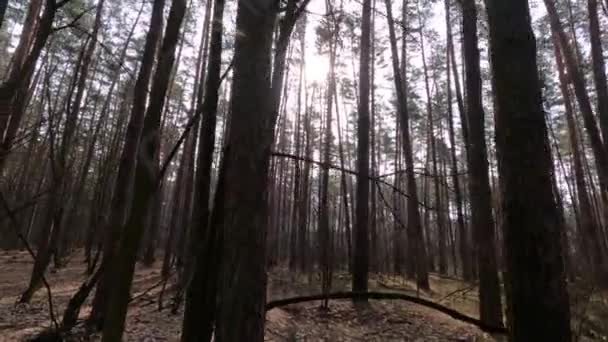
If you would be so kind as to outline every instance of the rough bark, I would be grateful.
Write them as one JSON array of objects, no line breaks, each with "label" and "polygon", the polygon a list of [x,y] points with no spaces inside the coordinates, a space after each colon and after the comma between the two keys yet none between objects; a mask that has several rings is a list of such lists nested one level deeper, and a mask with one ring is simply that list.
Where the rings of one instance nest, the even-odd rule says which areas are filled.
[{"label": "rough bark", "polygon": [[245,341],[260,342],[264,340],[266,284],[266,232],[268,220],[268,209],[267,192],[270,151],[274,134],[274,113],[272,106],[270,77],[272,38],[277,9],[273,1],[258,1],[254,7],[249,0],[239,0],[237,10],[236,29],[243,34],[236,37],[234,59],[234,76],[231,103],[231,120],[227,134],[222,172],[224,177],[223,200],[216,208],[222,211],[222,225],[218,227],[223,236],[220,279],[218,284],[220,302],[216,327],[216,339],[226,342],[236,342]]},{"label": "rough bark", "polygon": [[536,47],[527,0],[512,0],[508,2],[496,0],[486,0],[490,32],[491,62],[497,105],[496,122],[496,142],[502,204],[505,252],[507,271],[505,284],[510,315],[509,329],[511,341],[571,341],[569,302],[560,243],[560,228],[557,218],[556,204],[551,185],[550,167],[551,161],[549,148],[546,144],[547,129],[542,104],[541,90],[536,61]]}]

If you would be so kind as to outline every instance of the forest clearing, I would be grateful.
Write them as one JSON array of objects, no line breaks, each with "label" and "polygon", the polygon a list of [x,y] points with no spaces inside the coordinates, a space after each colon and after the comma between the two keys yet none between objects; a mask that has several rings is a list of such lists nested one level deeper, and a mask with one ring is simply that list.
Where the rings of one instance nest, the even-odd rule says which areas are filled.
[{"label": "forest clearing", "polygon": [[258,342],[267,341],[464,341],[563,342],[608,341],[608,77],[606,71],[608,36],[608,0],[0,0],[0,341],[102,341]]}]

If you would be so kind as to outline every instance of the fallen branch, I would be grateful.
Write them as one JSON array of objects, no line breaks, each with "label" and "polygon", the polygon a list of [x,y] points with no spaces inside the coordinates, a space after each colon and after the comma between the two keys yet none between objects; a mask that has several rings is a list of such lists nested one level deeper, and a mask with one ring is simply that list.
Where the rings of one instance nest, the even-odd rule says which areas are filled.
[{"label": "fallen branch", "polygon": [[484,331],[489,333],[506,334],[508,330],[503,326],[498,327],[490,325],[452,309],[428,300],[400,293],[380,292],[337,292],[328,294],[321,294],[289,298],[268,302],[265,307],[267,311],[278,307],[305,302],[316,301],[327,299],[363,299],[386,300],[402,300],[410,302],[430,308],[448,315],[453,318],[469,324],[475,325]]}]

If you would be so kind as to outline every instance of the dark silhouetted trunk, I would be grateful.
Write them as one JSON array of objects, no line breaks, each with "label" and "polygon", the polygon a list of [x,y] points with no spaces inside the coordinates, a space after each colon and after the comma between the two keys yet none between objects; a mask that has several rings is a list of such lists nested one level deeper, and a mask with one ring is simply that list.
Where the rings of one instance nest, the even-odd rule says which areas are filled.
[{"label": "dark silhouetted trunk", "polygon": [[223,177],[223,201],[216,203],[216,210],[221,211],[222,225],[212,228],[222,232],[221,269],[218,288],[220,297],[215,336],[219,341],[230,342],[250,341],[259,342],[264,340],[265,305],[266,297],[266,236],[268,220],[268,175],[270,154],[276,121],[270,84],[272,39],[278,3],[263,1],[254,6],[247,0],[239,0],[236,21],[236,31],[242,33],[236,39],[234,57],[234,77],[231,102],[231,118],[226,140],[223,167],[220,173],[220,183]]},{"label": "dark silhouetted trunk", "polygon": [[477,34],[477,10],[474,0],[464,0],[462,4],[463,16],[463,28],[465,63],[466,81],[466,104],[470,144],[467,155],[470,176],[469,183],[469,189],[471,201],[472,225],[477,262],[479,273],[479,306],[480,318],[484,323],[494,326],[502,326],[502,315],[500,289],[498,275],[495,241],[494,221],[492,215],[492,199],[488,173],[488,158],[485,137],[484,113],[482,101],[482,89],[479,52]]},{"label": "dark silhouetted trunk", "polygon": [[352,287],[353,291],[360,292],[367,291],[368,287],[369,261],[369,235],[368,231],[369,219],[369,150],[370,144],[369,140],[370,122],[370,59],[371,37],[371,0],[363,0],[361,32],[359,84],[359,95],[357,137],[357,157],[356,166],[357,174],[356,197],[356,204],[354,230],[353,271]]},{"label": "dark silhouetted trunk", "polygon": [[[102,268],[109,269],[114,257],[116,246],[120,238],[122,228],[126,220],[131,187],[133,180],[137,156],[143,124],[149,85],[158,44],[162,33],[163,11],[166,0],[155,0],[148,30],[138,76],[134,88],[133,102],[125,136],[125,141],[123,146],[110,207],[110,215],[104,233]],[[89,322],[101,330],[103,322],[108,292],[112,286],[110,277],[104,272],[99,280],[93,301]]]},{"label": "dark silhouetted trunk", "polygon": [[557,210],[551,183],[551,164],[550,147],[546,145],[547,132],[536,59],[536,44],[532,29],[528,0],[501,1],[497,0],[487,0],[487,4],[490,32],[491,62],[497,105],[496,122],[496,143],[500,181],[506,263],[507,267],[505,282],[509,315],[509,332],[511,341],[571,341],[570,314],[560,240],[560,230]]},{"label": "dark silhouetted trunk", "polygon": [[103,342],[120,341],[123,333],[127,309],[137,256],[145,227],[146,215],[152,203],[153,196],[158,190],[157,184],[159,175],[157,156],[160,146],[161,116],[175,58],[175,53],[181,26],[186,10],[186,0],[173,0],[169,13],[165,33],[159,53],[159,57],[153,80],[148,108],[145,115],[144,123],[141,135],[140,150],[137,154],[137,161],[131,213],[124,227],[123,236],[114,258],[110,260],[113,274],[106,274],[106,278],[110,279],[112,286],[109,292],[107,303],[105,320],[103,324]]},{"label": "dark silhouetted trunk", "polygon": [[598,15],[598,0],[588,0],[589,33],[590,40],[593,71],[594,80],[597,97],[597,107],[601,131],[605,146],[604,148],[607,149],[606,142],[608,139],[608,86],[606,78],[606,73]]},{"label": "dark silhouetted trunk", "polygon": [[221,70],[224,0],[215,0],[214,4],[207,77],[205,85],[205,97],[201,107],[196,110],[202,110],[202,128],[199,140],[199,151],[198,168],[196,176],[195,205],[197,209],[194,215],[192,229],[190,247],[196,254],[192,278],[187,286],[185,310],[183,325],[182,342],[207,341],[211,339],[214,321],[216,317],[216,301],[219,255],[221,250],[211,230],[216,228],[209,227],[210,212],[211,176],[215,141]]}]

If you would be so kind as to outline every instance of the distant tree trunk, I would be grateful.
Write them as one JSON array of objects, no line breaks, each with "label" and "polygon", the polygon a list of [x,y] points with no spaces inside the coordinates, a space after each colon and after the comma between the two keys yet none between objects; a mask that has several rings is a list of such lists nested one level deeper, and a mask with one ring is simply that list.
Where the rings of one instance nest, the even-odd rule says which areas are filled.
[{"label": "distant tree trunk", "polygon": [[[433,188],[436,225],[438,238],[438,250],[439,272],[445,275],[447,270],[446,251],[446,246],[445,223],[443,210],[441,200],[439,183],[440,181],[437,165],[437,157],[434,118],[432,104],[429,75],[425,49],[423,30],[421,29],[419,32],[425,89],[427,98],[426,105],[428,128],[428,136],[431,160],[432,161],[434,190]],[[427,228],[430,232],[430,227],[426,221]],[[420,20],[421,27],[424,27],[421,18]],[[429,191],[427,186],[426,193]]]},{"label": "distant tree trunk", "polygon": [[0,140],[0,172],[4,169],[5,163],[18,130],[25,111],[31,79],[42,51],[52,31],[52,26],[57,10],[56,0],[46,0],[42,16],[38,18],[42,5],[42,0],[33,0],[30,4],[21,38],[13,57],[12,64],[8,77],[0,86]]},{"label": "distant tree trunk", "polygon": [[[134,87],[133,102],[125,135],[125,141],[123,145],[111,202],[109,217],[104,234],[102,267],[108,271],[113,260],[117,244],[120,238],[123,226],[126,220],[131,186],[133,182],[134,172],[143,124],[149,85],[158,44],[162,33],[163,11],[166,0],[154,0],[152,13],[146,39],[138,76]],[[89,323],[95,325],[100,330],[103,324],[108,292],[112,288],[111,277],[105,271],[99,280],[93,301],[92,308],[89,318]]]},{"label": "distant tree trunk", "polygon": [[354,229],[353,274],[352,285],[353,291],[360,292],[368,291],[369,257],[369,235],[368,231],[369,217],[369,160],[370,100],[370,77],[371,17],[371,0],[363,0],[361,32],[359,85],[359,100],[357,134],[357,168],[356,205]]},{"label": "distant tree trunk", "polygon": [[[176,313],[180,306],[184,296],[184,292],[188,285],[194,272],[195,261],[199,246],[195,246],[194,237],[194,227],[197,223],[195,220],[194,209],[197,204],[198,191],[196,188],[197,182],[196,147],[200,143],[201,119],[198,119],[191,131],[188,142],[188,175],[186,189],[189,193],[185,199],[186,203],[184,205],[187,211],[183,217],[182,230],[180,233],[178,245],[180,249],[178,256],[178,268],[180,277],[177,290],[173,300],[172,312]],[[205,84],[206,74],[207,70],[209,34],[213,5],[213,1],[207,1],[205,8],[205,13],[203,21],[203,28],[196,62],[195,85],[191,100],[191,110],[193,115],[202,108],[204,100]],[[209,200],[207,195],[207,205]]]},{"label": "distant tree trunk", "polygon": [[[370,138],[370,174],[372,178],[377,176],[378,155],[377,153],[376,122],[377,115],[376,106],[376,88],[375,84],[376,74],[376,45],[375,41],[376,37],[375,33],[376,23],[376,0],[372,0],[370,30],[370,122],[370,128],[369,132]],[[377,202],[376,184],[367,182],[370,186],[369,213],[369,270],[373,273],[378,272],[378,244],[377,221],[378,217],[377,212],[378,209]]]},{"label": "distant tree trunk", "polygon": [[[332,128],[332,123],[335,83],[335,62],[337,45],[335,40],[339,32],[339,23],[335,22],[329,44],[329,71],[326,98],[326,107],[325,128],[323,146],[323,165],[321,168],[321,182],[319,210],[319,265],[321,270],[322,288],[322,293],[328,293],[331,289],[331,278],[330,241],[331,237],[330,228],[329,187],[329,165],[331,162],[331,151],[333,139]],[[333,9],[329,6],[328,13],[331,13]],[[327,300],[322,304],[327,308]]]},{"label": "distant tree trunk", "polygon": [[[293,185],[293,206],[291,215],[290,230],[289,257],[289,270],[294,271],[297,269],[298,257],[297,249],[299,209],[301,202],[305,200],[302,196],[301,185],[301,162],[297,159],[294,166]],[[302,93],[304,89],[305,62],[306,44],[306,17],[304,17],[298,29],[300,44],[300,61],[299,80],[297,100],[296,119],[294,136],[295,142],[295,155],[299,157],[301,153],[302,138],[302,116],[303,112],[302,107]],[[308,109],[304,107],[304,112]]]},{"label": "distant tree trunk", "polygon": [[608,150],[606,143],[608,140],[608,86],[606,78],[606,71],[602,45],[598,14],[598,4],[597,0],[587,0],[588,8],[589,28],[593,73],[596,93],[597,95],[597,107],[601,131],[605,146],[604,148]]},{"label": "distant tree trunk", "polygon": [[584,126],[587,133],[594,157],[604,205],[608,204],[608,155],[600,134],[593,112],[589,96],[586,87],[586,81],[578,63],[573,49],[560,21],[554,2],[546,0],[544,2],[549,16],[552,32],[557,35],[567,70],[574,88],[574,92],[578,102],[580,111],[583,117]]},{"label": "distant tree trunk", "polygon": [[456,208],[458,240],[458,249],[461,266],[462,276],[465,281],[470,281],[473,279],[471,265],[469,246],[467,232],[463,212],[463,198],[461,190],[458,163],[456,155],[456,144],[452,103],[453,99],[452,94],[451,77],[452,75],[450,71],[451,66],[457,62],[452,59],[453,41],[451,26],[451,8],[449,4],[449,0],[445,0],[445,7],[446,14],[447,42],[446,71],[447,83],[448,121],[448,128],[450,143],[450,151],[452,175]]},{"label": "distant tree trunk", "polygon": [[[79,198],[78,192],[84,190],[84,185],[89,172],[89,167],[94,155],[96,142],[100,134],[102,126],[105,122],[109,114],[112,96],[121,74],[116,73],[112,79],[109,87],[107,95],[100,111],[99,118],[91,137],[83,166],[77,187],[77,193],[76,200]],[[85,258],[88,265],[90,265],[90,254],[93,243],[94,235],[96,235],[96,229],[93,227],[99,224],[96,220],[94,213],[101,210],[94,206],[90,214],[92,218],[87,234],[85,245]],[[143,2],[136,19],[131,28],[119,55],[118,60],[118,66],[124,65],[126,54],[134,33],[142,14],[145,5]],[[97,183],[101,186],[93,197],[94,203],[98,193],[104,192],[105,187],[101,185],[104,179],[102,170]],[[68,213],[68,225],[71,219]],[[72,208],[76,209],[76,203],[74,203]],[[127,101],[123,100],[123,105]]]},{"label": "distant tree trunk", "polygon": [[424,244],[419,208],[418,191],[414,175],[414,166],[412,146],[412,140],[410,136],[410,130],[409,115],[405,96],[404,81],[399,66],[399,62],[394,23],[390,1],[385,0],[385,4],[387,9],[387,16],[391,49],[393,71],[397,98],[397,109],[400,122],[402,140],[406,170],[406,181],[408,194],[407,205],[408,227],[408,251],[407,274],[412,277],[416,275],[417,285],[422,289],[429,289],[427,254]]},{"label": "distant tree trunk", "polygon": [[493,222],[491,202],[492,197],[488,175],[488,158],[485,139],[484,111],[482,101],[482,90],[480,64],[477,34],[477,11],[475,1],[471,0],[464,0],[462,4],[463,16],[463,28],[466,80],[467,123],[470,141],[469,149],[467,154],[470,176],[469,183],[472,217],[472,224],[479,275],[479,306],[480,318],[484,323],[496,326],[502,326],[502,312],[495,243],[494,220]]},{"label": "distant tree trunk", "polygon": [[[307,237],[309,209],[310,185],[311,163],[305,161],[302,176],[302,191],[301,195],[303,200],[301,200],[298,210],[299,214],[298,223],[298,244],[297,251],[299,262],[299,268],[301,272],[306,272],[308,269],[308,241]],[[313,134],[308,105],[308,102],[305,106],[304,121],[305,144],[304,153],[306,158],[312,158],[312,146]]]},{"label": "distant tree trunk", "polygon": [[342,200],[344,208],[344,225],[346,238],[348,271],[352,274],[352,244],[351,221],[351,212],[348,195],[349,191],[346,172],[344,171],[346,168],[345,153],[343,145],[339,109],[337,101],[338,99],[337,88],[334,91],[334,97],[336,101],[336,116],[338,139],[338,144],[340,164],[342,170],[340,178],[340,184]]},{"label": "distant tree trunk", "polygon": [[138,155],[135,173],[135,183],[131,214],[124,227],[123,237],[114,258],[111,260],[112,274],[106,274],[111,280],[112,287],[109,293],[105,320],[103,326],[103,342],[112,342],[121,340],[123,332],[136,260],[145,225],[145,218],[152,199],[157,190],[158,166],[156,156],[159,152],[161,116],[175,58],[175,53],[182,22],[186,12],[186,0],[173,0],[170,8],[167,24],[151,89],[149,105],[145,115],[144,124],[141,135],[141,147]]},{"label": "distant tree trunk", "polygon": [[268,208],[267,193],[269,161],[275,122],[270,80],[272,38],[277,9],[274,2],[261,2],[252,7],[248,0],[239,0],[236,21],[236,30],[243,34],[236,39],[234,57],[234,76],[231,103],[231,121],[227,135],[223,166],[220,176],[220,182],[224,176],[223,201],[215,205],[221,211],[222,225],[217,227],[223,234],[219,288],[219,309],[216,327],[216,339],[226,342],[236,342],[245,341],[260,342],[264,340],[265,305],[266,295],[266,232],[268,220]]},{"label": "distant tree trunk", "polygon": [[[214,0],[207,78],[205,85],[205,96],[203,102],[198,110],[202,111],[201,135],[199,139],[195,197],[194,203],[197,209],[194,215],[189,247],[196,256],[192,271],[187,267],[185,272],[192,272],[192,277],[187,286],[185,309],[181,342],[207,341],[211,339],[213,328],[213,324],[216,318],[216,304],[217,284],[221,249],[210,226],[210,215],[211,175],[215,142],[221,70],[221,62],[224,8],[225,4],[224,0]],[[214,207],[214,211],[220,210]]]},{"label": "distant tree trunk", "polygon": [[577,189],[578,211],[580,214],[580,224],[581,230],[578,235],[580,247],[579,248],[585,258],[584,264],[586,269],[585,274],[593,276],[601,284],[606,282],[606,270],[602,268],[603,263],[600,231],[598,225],[599,221],[592,209],[585,179],[585,174],[581,157],[582,151],[579,143],[579,139],[568,85],[568,81],[563,62],[563,55],[558,45],[555,46],[555,57],[559,75],[560,87],[564,100],[565,112],[572,155],[575,182]]},{"label": "distant tree trunk", "polygon": [[561,228],[557,219],[556,205],[551,185],[551,159],[546,140],[547,131],[542,104],[541,90],[536,61],[536,48],[527,0],[516,0],[508,1],[488,0],[487,5],[490,33],[491,64],[497,104],[496,123],[496,142],[501,191],[505,250],[507,269],[505,285],[510,316],[510,341],[571,341],[569,304],[560,241]]},{"label": "distant tree trunk", "polygon": [[[67,193],[68,187],[67,180],[70,164],[69,156],[72,145],[72,139],[76,132],[78,119],[87,80],[93,55],[96,45],[96,37],[100,27],[104,1],[100,1],[97,6],[97,13],[92,34],[93,38],[87,40],[76,64],[72,86],[68,94],[65,125],[57,156],[51,157],[53,164],[53,181],[52,190],[49,196],[48,215],[48,222],[44,223],[49,226],[43,230],[52,236],[43,239],[44,243],[39,247],[29,286],[20,298],[20,302],[24,303],[29,302],[32,296],[41,285],[42,279],[52,255],[57,253],[57,246],[61,235],[65,212],[63,204],[68,200]],[[55,153],[53,148],[49,153]],[[46,13],[50,9],[44,9]]]},{"label": "distant tree trunk", "polygon": [[6,11],[8,4],[8,0],[0,0],[0,28],[2,28],[2,26],[4,19]]}]

